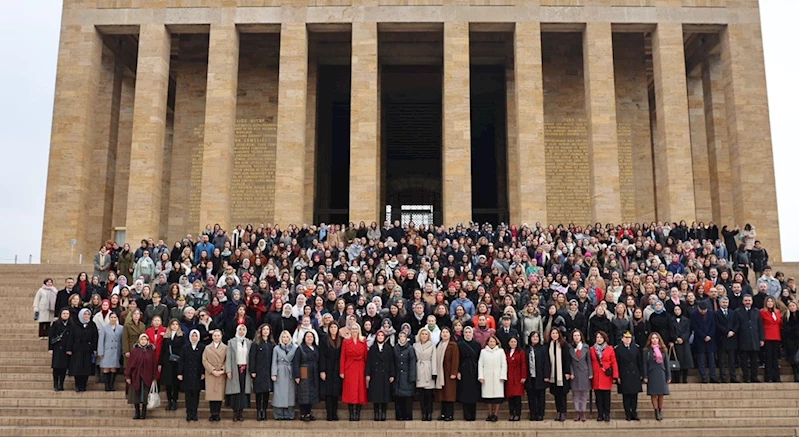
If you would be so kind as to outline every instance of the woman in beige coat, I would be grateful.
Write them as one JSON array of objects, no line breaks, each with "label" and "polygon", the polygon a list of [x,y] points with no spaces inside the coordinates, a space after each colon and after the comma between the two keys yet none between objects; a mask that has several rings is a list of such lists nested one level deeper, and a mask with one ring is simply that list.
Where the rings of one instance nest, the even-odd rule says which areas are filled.
[{"label": "woman in beige coat", "polygon": [[226,383],[226,368],[227,346],[222,343],[222,332],[219,330],[214,330],[212,334],[212,342],[204,349],[202,360],[205,371],[205,396],[210,405],[210,414],[209,421],[220,421],[221,405],[225,397]]},{"label": "woman in beige coat", "polygon": [[34,315],[35,321],[39,322],[39,336],[41,340],[48,338],[50,325],[54,318],[56,297],[58,291],[53,285],[53,281],[50,277],[43,281],[43,285],[36,293],[33,305]]},{"label": "woman in beige coat", "polygon": [[499,341],[495,335],[491,335],[488,339],[485,347],[481,351],[478,363],[478,379],[482,386],[481,395],[483,402],[488,404],[488,416],[487,421],[496,422],[498,419],[498,410],[505,397],[504,390],[504,385],[507,378],[507,358],[504,350],[500,345]]},{"label": "woman in beige coat", "polygon": [[417,358],[416,365],[416,388],[418,389],[423,421],[431,421],[433,410],[433,397],[435,386],[435,378],[437,374],[437,355],[436,348],[432,340],[430,331],[424,326],[417,335],[417,341],[413,346]]}]

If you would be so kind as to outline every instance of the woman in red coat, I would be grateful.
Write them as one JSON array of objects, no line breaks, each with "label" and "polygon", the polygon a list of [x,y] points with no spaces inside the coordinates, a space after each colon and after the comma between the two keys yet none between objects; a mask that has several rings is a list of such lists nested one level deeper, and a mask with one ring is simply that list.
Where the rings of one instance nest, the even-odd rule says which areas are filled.
[{"label": "woman in red coat", "polygon": [[781,332],[783,319],[780,311],[777,307],[775,297],[767,296],[764,302],[764,307],[761,311],[761,316],[763,321],[764,339],[765,369],[765,382],[780,382],[779,360],[781,341]]},{"label": "woman in red coat", "polygon": [[150,342],[147,334],[141,334],[135,346],[131,348],[125,371],[126,379],[128,386],[128,403],[133,404],[135,408],[135,414],[134,419],[146,419],[148,397],[151,386],[156,378],[156,369],[158,362],[155,357],[155,348]]},{"label": "woman in red coat", "polygon": [[361,335],[361,331],[360,327],[357,323],[353,323],[350,328],[350,338],[342,342],[340,362],[340,377],[343,379],[342,384],[342,402],[349,404],[349,421],[359,421],[362,406],[367,403],[367,392],[365,376],[366,364],[368,353],[368,348],[365,340]]},{"label": "woman in red coat", "polygon": [[597,417],[597,421],[610,421],[611,391],[613,384],[619,377],[618,365],[613,347],[608,345],[608,335],[603,330],[596,333],[595,345],[590,348],[592,371],[593,369],[592,387],[596,395]]},{"label": "woman in red coat", "polygon": [[[163,322],[160,316],[154,316],[151,322],[151,327],[146,330],[146,331],[150,344],[154,346],[155,350],[155,356],[156,362],[160,362],[161,353],[166,329],[162,324]],[[156,377],[157,380],[160,380],[161,374],[160,364]]]},{"label": "woman in red coat", "polygon": [[517,337],[511,337],[508,341],[509,350],[506,352],[507,358],[507,380],[505,384],[505,395],[509,398],[510,421],[520,421],[522,405],[522,396],[526,393],[525,388],[525,384],[528,373],[528,367],[526,354],[523,348],[519,348]]}]

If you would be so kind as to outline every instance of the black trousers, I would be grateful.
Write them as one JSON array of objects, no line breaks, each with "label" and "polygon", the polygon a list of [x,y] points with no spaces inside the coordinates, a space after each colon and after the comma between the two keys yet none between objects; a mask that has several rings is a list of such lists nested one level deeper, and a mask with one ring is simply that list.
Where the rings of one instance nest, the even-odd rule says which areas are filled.
[{"label": "black trousers", "polygon": [[[716,364],[716,353],[697,353],[696,356],[697,364],[701,381],[707,381],[709,375],[709,379],[715,381],[716,379],[716,374],[715,370]],[[710,372],[706,372],[707,369]]]},{"label": "black trousers", "polygon": [[164,387],[167,394],[167,399],[171,401],[177,401],[179,397],[179,386],[177,385],[167,385]]},{"label": "black trousers", "polygon": [[49,337],[49,334],[50,322],[40,322],[38,331],[39,337]]},{"label": "black trousers", "polygon": [[511,416],[521,416],[522,404],[522,400],[521,396],[515,396],[509,398],[509,411]]},{"label": "black trousers", "polygon": [[623,401],[623,405],[625,412],[626,416],[633,416],[637,415],[638,398],[638,394],[622,394]]},{"label": "black trousers", "polygon": [[219,416],[221,413],[222,401],[209,401],[210,414],[215,416]]},{"label": "black trousers", "polygon": [[546,389],[535,389],[528,385],[526,389],[529,412],[532,418],[541,418],[545,415],[546,397]]},{"label": "black trousers", "polygon": [[311,414],[312,408],[312,404],[300,404],[299,407],[301,416],[306,416]]},{"label": "black trousers", "polygon": [[339,398],[336,396],[326,396],[325,401],[327,417],[332,419],[337,417],[338,404]]},{"label": "black trousers", "polygon": [[75,382],[76,389],[77,388],[82,390],[86,390],[89,377],[90,376],[74,376]]},{"label": "black trousers", "polygon": [[597,411],[599,417],[610,417],[611,395],[610,390],[594,390],[596,399],[596,403]]},{"label": "black trousers", "polygon": [[450,417],[450,418],[454,416],[454,403],[452,402],[446,402],[442,401],[441,404],[441,415],[444,417]]},{"label": "black trousers", "polygon": [[780,382],[779,362],[781,342],[774,340],[766,340],[764,345],[765,361],[765,382]]},{"label": "black trousers", "polygon": [[186,408],[187,416],[191,413],[192,417],[196,416],[199,404],[200,398],[200,390],[191,390],[185,392],[186,404]]},{"label": "black trousers", "polygon": [[743,382],[750,382],[758,379],[758,367],[759,361],[758,357],[759,351],[738,351],[738,353],[740,364],[743,374]]},{"label": "black trousers", "polygon": [[736,380],[736,375],[735,371],[736,367],[735,361],[736,351],[728,349],[720,349],[718,353],[718,364],[722,381],[727,382],[734,380]]},{"label": "black trousers", "polygon": [[398,396],[395,399],[395,418],[398,420],[412,420],[412,406],[413,396],[402,397]]},{"label": "black trousers", "polygon": [[553,386],[551,390],[555,398],[556,410],[558,413],[567,414],[567,392],[566,388],[557,386]]},{"label": "black trousers", "polygon": [[433,402],[434,390],[430,389],[418,389],[418,393],[421,409],[423,416],[432,416],[433,410]]},{"label": "black trousers", "polygon": [[62,386],[64,382],[66,377],[67,369],[52,369],[54,388]]},{"label": "black trousers", "polygon": [[262,393],[256,393],[256,410],[259,411],[264,411],[267,409],[267,405],[269,394],[269,392],[264,392]]},{"label": "black trousers", "polygon": [[472,421],[476,420],[476,411],[477,403],[464,403],[462,404],[464,420],[468,421]]}]

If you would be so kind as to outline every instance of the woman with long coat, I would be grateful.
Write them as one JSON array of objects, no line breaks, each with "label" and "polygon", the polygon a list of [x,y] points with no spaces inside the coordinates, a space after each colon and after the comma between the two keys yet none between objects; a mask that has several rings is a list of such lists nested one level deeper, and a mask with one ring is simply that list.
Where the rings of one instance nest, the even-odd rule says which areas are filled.
[{"label": "woman with long coat", "polygon": [[150,389],[156,378],[157,368],[158,363],[155,354],[155,350],[154,346],[150,344],[147,334],[141,334],[137,342],[130,353],[125,372],[126,378],[126,382],[129,386],[127,394],[128,403],[133,404],[135,409],[135,414],[133,419],[146,419],[148,397]]},{"label": "woman with long coat", "polygon": [[571,374],[570,389],[573,393],[573,402],[575,410],[575,421],[586,421],[586,411],[589,391],[592,389],[591,381],[594,376],[590,350],[583,337],[583,333],[576,328],[572,333],[573,344],[569,351],[571,367]]},{"label": "woman with long coat", "polygon": [[122,340],[122,350],[125,357],[129,357],[130,352],[132,348],[137,342],[140,335],[146,333],[147,328],[143,321],[143,314],[141,310],[135,309],[132,314],[129,322],[123,323]]},{"label": "woman with long coat", "polygon": [[431,421],[433,408],[433,392],[437,375],[436,363],[437,361],[435,345],[432,339],[431,332],[427,329],[420,329],[417,335],[417,340],[413,345],[416,357],[416,385],[420,403],[422,416],[422,421]]},{"label": "woman with long coat", "polygon": [[528,401],[528,406],[530,414],[530,421],[543,421],[545,410],[546,401],[545,397],[551,369],[549,359],[548,348],[541,343],[541,333],[534,331],[530,334],[526,351],[527,359],[528,378],[525,385]]},{"label": "woman with long coat", "polygon": [[672,330],[673,336],[672,341],[677,360],[680,362],[680,370],[675,377],[675,382],[687,383],[688,369],[693,368],[693,357],[689,341],[692,331],[690,319],[688,316],[682,313],[682,307],[675,305],[674,314],[671,320],[672,324]]},{"label": "woman with long coat", "polygon": [[478,379],[478,365],[481,349],[480,344],[474,338],[474,329],[470,326],[463,328],[463,337],[458,345],[460,358],[458,378],[459,382],[458,387],[458,399],[462,403],[464,420],[468,421],[472,421],[476,420],[476,406],[481,397],[481,386]]},{"label": "woman with long coat", "polygon": [[118,267],[120,276],[124,276],[127,280],[127,283],[132,283],[133,275],[135,267],[134,256],[133,252],[131,252],[130,247],[126,242],[122,250],[119,255]]},{"label": "woman with long coat", "polygon": [[263,323],[256,333],[254,341],[250,349],[249,356],[249,366],[252,379],[253,391],[256,396],[257,421],[262,421],[267,419],[266,410],[266,405],[269,397],[269,393],[272,389],[271,369],[274,344],[271,331],[271,326],[267,323]]},{"label": "woman with long coat", "polygon": [[161,374],[160,380],[162,387],[167,393],[168,404],[166,410],[177,410],[177,405],[180,389],[180,383],[177,378],[178,372],[178,364],[183,347],[186,341],[179,322],[176,318],[169,321],[168,329],[164,333],[162,345],[162,351],[160,356]]},{"label": "woman with long coat", "polygon": [[664,403],[664,396],[669,394],[669,389],[668,385],[671,381],[672,377],[669,362],[669,358],[666,346],[657,332],[652,332],[643,353],[642,362],[643,365],[642,370],[643,382],[647,384],[647,393],[651,398],[652,404],[655,411],[655,416],[658,421],[662,420],[662,410]]},{"label": "woman with long coat", "polygon": [[340,376],[340,368],[341,346],[342,340],[339,334],[339,327],[337,323],[333,322],[328,325],[327,335],[320,342],[320,367],[321,391],[325,398],[327,421],[338,421],[338,402],[341,396],[342,390],[342,380]]},{"label": "woman with long coat", "polygon": [[48,349],[51,356],[51,364],[53,376],[54,391],[63,391],[64,383],[69,365],[70,357],[67,353],[67,345],[71,336],[71,313],[67,307],[60,310],[60,314],[58,319],[52,323],[49,330]]},{"label": "woman with long coat", "polygon": [[521,416],[522,401],[522,397],[525,393],[525,384],[528,376],[527,359],[526,353],[520,346],[519,340],[515,337],[511,337],[508,341],[509,348],[506,354],[507,364],[507,380],[505,388],[505,394],[509,401],[510,417],[510,421],[519,421]]},{"label": "woman with long coat", "polygon": [[404,331],[400,331],[397,335],[397,342],[393,350],[395,377],[393,389],[395,404],[395,419],[401,421],[408,421],[412,420],[412,403],[413,397],[416,387],[416,357],[414,348],[408,340],[408,333]]},{"label": "woman with long coat", "polygon": [[293,371],[297,385],[297,402],[300,406],[301,421],[315,421],[316,419],[311,412],[313,405],[319,402],[319,350],[316,344],[316,337],[313,332],[306,330],[293,361]]},{"label": "woman with long coat", "polygon": [[799,351],[799,307],[796,302],[792,301],[788,303],[788,307],[783,317],[782,332],[783,345],[786,352],[787,359],[791,366],[795,382],[799,382],[799,361],[796,356]]},{"label": "woman with long coat", "polygon": [[244,325],[238,325],[236,331],[235,336],[228,341],[227,346],[227,355],[225,363],[225,371],[227,376],[227,380],[225,388],[225,393],[228,405],[233,409],[233,421],[243,421],[243,410],[250,407],[250,394],[252,391],[252,385],[251,372],[248,368],[249,360],[249,353],[252,342],[247,336],[247,327]]},{"label": "woman with long coat", "polygon": [[633,335],[629,332],[622,334],[621,344],[615,347],[615,351],[619,372],[619,378],[618,391],[622,396],[626,419],[628,421],[638,421],[637,404],[638,393],[642,392],[642,360],[640,350],[637,345],[633,342]]},{"label": "woman with long coat", "polygon": [[50,277],[43,281],[43,285],[36,292],[33,304],[34,318],[39,324],[38,334],[40,338],[47,338],[51,324],[54,318],[55,306],[58,291],[53,285],[53,281]]},{"label": "woman with long coat", "polygon": [[293,374],[293,363],[294,357],[297,352],[297,346],[293,343],[291,334],[287,331],[283,331],[280,335],[278,345],[274,348],[272,356],[271,375],[274,393],[272,403],[276,420],[294,420],[294,408],[296,396],[296,385],[295,378],[299,376]]},{"label": "woman with long coat", "polygon": [[361,331],[360,327],[357,323],[353,323],[350,327],[350,338],[343,341],[341,350],[340,369],[340,375],[343,380],[342,387],[342,401],[348,404],[348,408],[350,413],[350,421],[359,421],[362,407],[367,401],[367,394],[365,376],[366,363],[368,354],[368,348],[366,343],[366,339],[361,336]]},{"label": "woman with long coat", "polygon": [[118,322],[119,318],[115,312],[109,312],[109,324],[100,329],[98,334],[97,363],[104,375],[105,387],[105,391],[114,391],[114,385],[117,371],[121,366],[120,360],[122,353],[122,333],[123,329]]},{"label": "woman with long coat", "polygon": [[189,341],[185,343],[181,349],[177,372],[177,378],[181,383],[181,387],[185,394],[186,402],[186,421],[198,421],[197,413],[200,397],[200,392],[203,388],[205,376],[203,358],[205,345],[200,342],[200,333],[197,329],[189,331]]},{"label": "woman with long coat", "polygon": [[666,345],[674,342],[673,327],[670,316],[665,310],[663,302],[658,299],[651,307],[653,311],[649,317],[647,323],[647,331],[650,333],[657,332],[663,340]]},{"label": "woman with long coat", "polygon": [[619,371],[614,349],[609,344],[609,338],[606,332],[598,331],[595,338],[595,343],[590,350],[592,370],[593,375],[592,382],[592,387],[596,395],[597,417],[597,421],[601,421],[610,422],[611,394],[610,392],[613,386],[614,381],[618,379],[619,375]]},{"label": "woman with long coat", "polygon": [[202,361],[205,372],[205,398],[209,401],[210,413],[209,421],[220,421],[221,408],[226,389],[226,370],[227,346],[221,342],[223,334],[220,330],[215,330],[212,334],[212,342],[204,348]]},{"label": "woman with long coat", "polygon": [[557,413],[556,421],[565,422],[567,406],[566,397],[569,391],[571,375],[571,358],[570,347],[566,342],[560,329],[553,329],[550,333],[550,341],[547,348],[551,366],[550,367],[549,381],[550,391],[555,398]]},{"label": "woman with long coat", "polygon": [[375,334],[375,342],[370,349],[368,355],[366,371],[366,378],[368,389],[368,400],[374,404],[374,421],[386,421],[386,416],[387,405],[391,400],[391,385],[395,379],[394,358],[394,354],[391,345],[387,342],[386,333],[381,329]]},{"label": "woman with long coat", "polygon": [[486,342],[486,346],[481,350],[478,362],[478,380],[481,385],[481,395],[482,399],[488,406],[488,416],[487,421],[498,422],[498,412],[500,404],[504,401],[504,384],[507,379],[507,359],[504,351],[495,335],[491,335]]},{"label": "woman with long coat", "polygon": [[84,308],[79,312],[77,321],[72,324],[72,333],[68,339],[67,348],[67,354],[70,355],[69,374],[75,378],[75,392],[81,392],[86,391],[87,387],[88,378],[95,373],[93,358],[95,358],[99,334],[95,325],[91,320],[91,310]]},{"label": "woman with long coat", "polygon": [[437,346],[437,366],[438,376],[435,381],[436,395],[441,404],[441,415],[438,420],[449,421],[454,421],[454,403],[457,399],[457,377],[460,362],[458,345],[452,338],[450,327],[441,328],[441,335],[440,340]]}]

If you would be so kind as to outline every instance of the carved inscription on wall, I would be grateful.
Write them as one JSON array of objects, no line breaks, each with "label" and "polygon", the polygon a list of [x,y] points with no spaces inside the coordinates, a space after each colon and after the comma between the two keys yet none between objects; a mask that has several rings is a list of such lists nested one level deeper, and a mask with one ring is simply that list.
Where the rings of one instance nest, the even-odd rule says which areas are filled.
[{"label": "carved inscription on wall", "polygon": [[204,124],[201,123],[192,131],[197,140],[197,148],[192,148],[194,152],[190,155],[191,163],[191,170],[189,179],[191,188],[189,192],[188,213],[188,223],[192,224],[196,223],[200,225],[200,228],[204,228],[206,224],[199,224],[199,217],[201,198],[202,183],[203,149],[202,140],[204,137]]},{"label": "carved inscription on wall", "polygon": [[584,118],[564,117],[545,121],[545,148],[546,146],[548,216],[550,223],[567,223],[572,222],[584,225],[591,222],[590,185],[590,172],[588,161],[587,125]]},{"label": "carved inscription on wall", "polygon": [[632,146],[633,142],[632,133],[632,127],[630,123],[622,122],[618,122],[617,126],[618,148],[619,165],[620,191],[622,214],[623,219],[630,220],[635,216],[635,192],[632,156]]},{"label": "carved inscription on wall", "polygon": [[237,119],[235,131],[234,160],[234,167],[231,179],[232,189],[232,199],[233,223],[239,224],[254,223],[259,223],[264,220],[266,206],[274,203],[274,190],[269,189],[274,186],[275,178],[275,166],[268,163],[274,163],[276,156],[276,141],[277,125],[274,117]]}]

